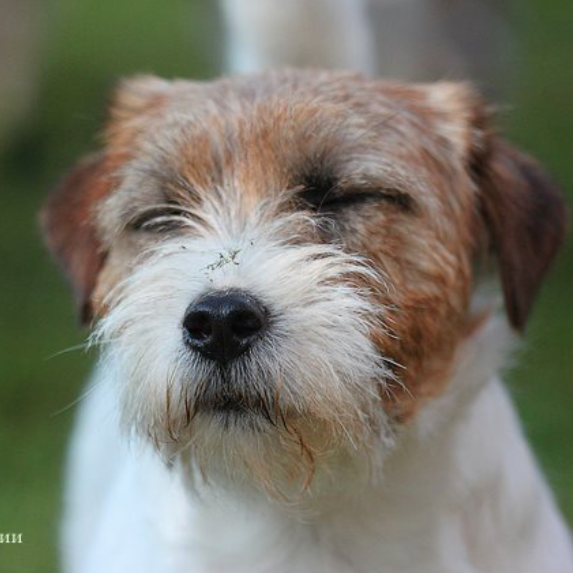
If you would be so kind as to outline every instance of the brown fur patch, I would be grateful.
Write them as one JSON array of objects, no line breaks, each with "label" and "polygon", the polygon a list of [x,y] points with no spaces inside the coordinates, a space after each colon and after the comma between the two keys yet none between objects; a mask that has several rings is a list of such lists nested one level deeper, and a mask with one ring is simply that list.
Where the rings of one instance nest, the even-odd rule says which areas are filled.
[{"label": "brown fur patch", "polygon": [[94,221],[95,217],[94,208],[104,198],[110,194],[114,186],[112,176],[116,160],[104,154],[96,154],[81,162],[62,182],[56,191],[51,194],[41,213],[41,223],[45,238],[52,252],[62,266],[72,285],[82,322],[88,322],[92,316],[92,295],[99,273],[104,265],[106,254],[100,242]]},{"label": "brown fur patch", "polygon": [[564,242],[567,226],[567,211],[562,195],[555,184],[532,159],[498,139],[494,139],[486,153],[474,167],[482,192],[480,196],[484,216],[491,240],[491,246],[498,258],[507,314],[512,325],[519,330],[523,330],[540,286],[551,263]]}]

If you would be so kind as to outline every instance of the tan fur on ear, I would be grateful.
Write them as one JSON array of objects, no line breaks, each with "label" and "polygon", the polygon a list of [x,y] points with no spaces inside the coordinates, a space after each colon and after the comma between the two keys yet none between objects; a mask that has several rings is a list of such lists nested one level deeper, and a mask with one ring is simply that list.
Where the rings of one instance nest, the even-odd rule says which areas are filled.
[{"label": "tan fur on ear", "polygon": [[555,184],[536,162],[496,137],[493,138],[486,152],[474,165],[480,189],[480,196],[484,219],[491,239],[491,245],[498,259],[507,315],[512,326],[523,331],[537,292],[548,269],[564,241],[567,225],[567,210],[563,196]]},{"label": "tan fur on ear", "polygon": [[439,118],[436,118],[436,129],[447,140],[465,157],[470,157],[474,150],[482,147],[485,134],[484,126],[488,119],[489,109],[480,95],[469,83],[459,82],[438,82],[424,85],[427,96],[427,100],[432,109],[439,113]]},{"label": "tan fur on ear", "polygon": [[113,162],[103,154],[95,154],[80,163],[70,174],[66,176],[60,185],[49,197],[41,212],[40,219],[44,237],[51,251],[63,268],[71,283],[82,322],[90,321],[93,313],[91,297],[106,256],[99,241],[95,227],[95,206],[99,201],[110,193],[113,187]]},{"label": "tan fur on ear", "polygon": [[143,75],[133,77],[122,81],[116,89],[113,98],[111,108],[111,124],[127,121],[154,110],[160,108],[167,98],[171,86],[171,82],[152,76],[148,76]]}]

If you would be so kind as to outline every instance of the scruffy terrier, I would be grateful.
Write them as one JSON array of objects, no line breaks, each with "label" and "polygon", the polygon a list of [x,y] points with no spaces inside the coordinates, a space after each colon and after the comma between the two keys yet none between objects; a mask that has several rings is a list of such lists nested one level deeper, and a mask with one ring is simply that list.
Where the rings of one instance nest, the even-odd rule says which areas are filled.
[{"label": "scruffy terrier", "polygon": [[[84,321],[94,320],[93,342],[101,347],[101,360],[82,406],[73,442],[64,529],[64,570],[70,573],[352,572],[375,573],[564,573],[573,571],[570,537],[528,449],[499,375],[515,331],[522,331],[539,286],[563,238],[565,222],[563,199],[537,164],[504,142],[492,129],[487,109],[469,86],[453,83],[410,85],[372,80],[351,73],[287,70],[201,83],[143,77],[124,82],[115,96],[103,151],[82,162],[47,201],[42,222],[48,243],[70,277]],[[501,286],[507,319],[498,312],[497,277]]]}]

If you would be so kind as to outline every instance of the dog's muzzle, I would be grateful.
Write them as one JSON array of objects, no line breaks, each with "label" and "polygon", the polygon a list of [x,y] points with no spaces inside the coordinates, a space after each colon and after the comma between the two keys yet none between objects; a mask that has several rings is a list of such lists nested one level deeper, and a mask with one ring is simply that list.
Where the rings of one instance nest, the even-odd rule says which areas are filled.
[{"label": "dog's muzzle", "polygon": [[186,345],[199,353],[204,357],[223,365],[227,364],[247,351],[263,334],[268,324],[268,313],[264,306],[253,296],[243,291],[233,289],[207,294],[189,306],[186,312],[183,322],[183,334]]}]

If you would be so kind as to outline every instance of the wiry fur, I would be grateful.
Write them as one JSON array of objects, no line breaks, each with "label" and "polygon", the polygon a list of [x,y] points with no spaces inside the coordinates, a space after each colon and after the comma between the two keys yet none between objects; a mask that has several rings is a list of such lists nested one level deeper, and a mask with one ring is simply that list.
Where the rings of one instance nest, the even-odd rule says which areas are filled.
[{"label": "wiry fur", "polygon": [[[311,573],[479,573],[570,573],[573,569],[570,540],[552,499],[530,455],[498,376],[515,329],[522,329],[542,279],[561,242],[565,219],[560,196],[536,163],[513,151],[493,133],[485,106],[468,86],[459,84],[409,85],[371,80],[349,73],[288,70],[206,83],[139,78],[124,84],[116,95],[103,151],[76,169],[49,201],[42,217],[48,242],[71,278],[85,317],[96,320],[92,342],[101,348],[101,360],[81,413],[73,444],[64,525],[64,566],[69,573]],[[186,345],[183,323],[187,308],[208,295],[240,290],[259,300],[267,311],[267,328],[244,354],[222,367]],[[508,321],[498,317],[498,295],[484,297],[482,287],[500,275]]]},{"label": "wiry fur", "polygon": [[[115,377],[107,361],[96,370],[89,399],[84,402],[72,446],[74,478],[67,492],[65,570],[98,573],[103,568],[111,573],[150,571],[249,573],[253,571],[280,573],[336,572],[473,573],[508,573],[569,572],[573,558],[567,533],[548,490],[531,457],[507,395],[496,374],[503,365],[512,336],[502,320],[493,320],[459,348],[449,389],[400,431],[392,451],[387,453],[383,472],[374,480],[365,480],[361,465],[347,459],[331,465],[335,477],[319,495],[307,497],[296,507],[268,502],[239,483],[206,484],[200,479],[190,486],[187,467],[180,459],[169,469],[143,440],[126,445],[125,436],[119,432],[119,408]],[[223,460],[215,450],[212,462],[234,462],[236,457]]]},{"label": "wiry fur", "polygon": [[[380,278],[358,257],[350,256],[332,245],[296,245],[299,230],[314,223],[302,214],[264,221],[264,214],[254,213],[241,223],[216,211],[233,212],[232,201],[228,197],[226,203],[201,212],[201,224],[188,217],[183,223],[197,238],[174,238],[141,254],[132,273],[112,291],[106,304],[110,308],[95,333],[94,340],[103,345],[103,361],[115,378],[125,380],[119,390],[124,427],[145,437],[149,436],[168,460],[182,454],[196,460],[204,477],[210,477],[210,462],[222,458],[233,462],[223,465],[229,479],[245,479],[240,470],[247,470],[248,478],[262,483],[266,489],[277,492],[281,465],[291,479],[299,462],[308,466],[301,478],[310,485],[309,472],[314,471],[315,461],[343,445],[350,453],[370,456],[374,465],[378,439],[393,440],[383,410],[375,406],[382,394],[392,392],[393,377],[369,338],[370,327],[383,320],[383,311],[371,299],[371,293],[356,285],[356,277]],[[178,328],[190,300],[197,299],[205,292],[238,288],[253,294],[268,307],[272,326],[268,337],[251,349],[247,357],[222,372],[216,365],[197,355],[190,357]],[[223,419],[214,421],[196,408],[203,403],[211,404],[223,395],[245,405],[246,409],[264,415],[262,420]]]}]

